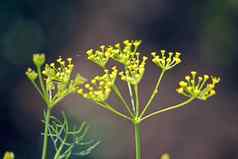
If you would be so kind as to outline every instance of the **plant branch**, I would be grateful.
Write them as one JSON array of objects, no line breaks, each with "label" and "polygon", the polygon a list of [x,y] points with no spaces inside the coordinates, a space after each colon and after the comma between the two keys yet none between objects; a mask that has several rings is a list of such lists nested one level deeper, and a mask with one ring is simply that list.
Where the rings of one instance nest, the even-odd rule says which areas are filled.
[{"label": "plant branch", "polygon": [[129,106],[126,101],[121,94],[121,93],[119,89],[116,84],[114,86],[113,84],[113,88],[112,86],[113,90],[117,96],[122,102],[126,108],[132,118],[133,114],[132,111],[131,111]]},{"label": "plant branch", "polygon": [[109,110],[115,114],[123,118],[131,121],[131,118],[120,112],[115,109],[110,105],[104,102],[105,103],[97,102],[96,102],[98,105],[105,109]]},{"label": "plant branch", "polygon": [[36,89],[40,95],[43,99],[44,101],[45,99],[45,98],[40,89],[36,83],[35,81],[31,80],[29,81],[31,81],[33,85]]},{"label": "plant branch", "polygon": [[135,94],[136,102],[136,116],[139,116],[140,111],[139,108],[139,100],[138,89],[138,85],[136,85],[138,84],[134,85]]},{"label": "plant branch", "polygon": [[39,78],[40,84],[43,94],[45,97],[46,99],[46,97],[47,93],[46,95],[47,92],[43,82],[43,80],[41,72],[41,68],[38,66],[36,67]]},{"label": "plant branch", "polygon": [[131,86],[129,82],[127,82],[130,96],[131,103],[134,113],[136,112],[135,104],[134,99],[133,92]]},{"label": "plant branch", "polygon": [[158,93],[158,91],[163,75],[164,77],[165,70],[162,70],[162,71],[159,78],[158,79],[158,80],[154,89],[150,98],[149,99],[142,112],[140,115],[140,119],[142,117],[151,104],[153,100]]},{"label": "plant branch", "polygon": [[152,113],[142,118],[141,121],[142,121],[151,117],[156,116],[154,115],[159,115],[161,113],[172,110],[180,108],[188,104],[194,100],[196,98],[192,97],[187,100],[179,104],[165,108],[162,109]]}]

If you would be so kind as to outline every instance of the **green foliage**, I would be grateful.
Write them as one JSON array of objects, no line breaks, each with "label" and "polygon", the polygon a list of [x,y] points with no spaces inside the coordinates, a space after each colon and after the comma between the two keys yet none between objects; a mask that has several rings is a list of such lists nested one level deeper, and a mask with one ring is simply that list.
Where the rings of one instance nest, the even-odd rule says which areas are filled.
[{"label": "green foliage", "polygon": [[[69,121],[65,114],[64,113],[62,114],[63,118],[64,119],[60,120],[53,116],[50,116],[50,120],[48,128],[48,135],[51,139],[55,148],[54,159],[68,159],[75,155],[76,156],[84,156],[89,154],[98,146],[100,142],[86,141],[85,138],[88,131],[89,127],[84,121],[78,129],[75,125],[74,127],[70,127]],[[45,117],[46,119],[46,114]]]}]

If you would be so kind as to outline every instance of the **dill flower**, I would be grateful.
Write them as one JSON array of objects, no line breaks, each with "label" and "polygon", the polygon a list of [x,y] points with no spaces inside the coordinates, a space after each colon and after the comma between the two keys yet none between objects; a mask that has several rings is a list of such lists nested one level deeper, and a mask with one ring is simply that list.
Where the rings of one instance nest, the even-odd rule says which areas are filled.
[{"label": "dill flower", "polygon": [[117,71],[116,67],[113,67],[111,72],[108,71],[110,70],[104,70],[104,74],[101,76],[97,76],[92,79],[91,82],[87,83],[85,83],[83,89],[82,87],[78,89],[77,93],[85,98],[93,100],[97,102],[102,102],[106,100],[109,96],[111,92],[111,89],[115,82],[118,70]]},{"label": "dill flower", "polygon": [[75,91],[76,91],[79,86],[80,85],[86,81],[86,79],[84,78],[79,74],[76,75],[75,80],[71,77],[74,66],[72,62],[72,58],[68,58],[65,60],[61,57],[59,57],[56,61],[56,62],[48,64],[45,64],[44,67],[43,71],[41,71],[41,66],[45,61],[45,55],[41,54],[34,54],[33,57],[33,61],[35,64],[37,68],[37,72],[33,70],[30,68],[28,68],[25,74],[32,82],[32,83],[40,94],[41,96],[44,100],[49,108],[53,107],[55,105],[67,95]]},{"label": "dill flower", "polygon": [[151,54],[153,57],[152,62],[156,64],[158,66],[163,70],[168,70],[172,68],[178,64],[181,63],[181,59],[180,57],[181,53],[177,52],[173,53],[174,52],[168,52],[167,55],[165,50],[161,50],[160,54],[159,56],[156,52],[152,52]]},{"label": "dill flower", "polygon": [[65,61],[60,57],[59,57],[56,62],[57,63],[46,64],[44,70],[42,72],[46,77],[52,81],[62,82],[63,83],[67,83],[70,79],[71,74],[74,67],[74,65],[72,63],[72,59],[70,58],[67,59],[67,61]]},{"label": "dill flower", "polygon": [[41,67],[45,62],[45,55],[43,54],[34,54],[33,56],[33,60],[34,64],[38,67]]},{"label": "dill flower", "polygon": [[[179,84],[179,88],[176,89],[176,91],[180,94],[189,97],[193,97],[202,100],[206,100],[210,97],[215,95],[216,93],[215,88],[216,84],[220,82],[220,78],[218,77],[211,76],[209,77],[208,75],[198,76],[197,78],[197,72],[193,71],[190,73],[192,74],[185,77],[185,81],[180,81]],[[206,82],[210,79],[211,79],[211,83]]]},{"label": "dill flower", "polygon": [[100,50],[95,50],[95,51],[92,49],[90,49],[86,52],[88,56],[88,59],[93,62],[97,64],[102,67],[106,67],[105,66],[107,63],[111,55],[112,50],[113,50],[112,46],[108,46],[102,45],[100,46]]},{"label": "dill flower", "polygon": [[136,56],[129,59],[129,62],[125,69],[127,69],[123,72],[120,72],[119,74],[121,78],[121,80],[129,82],[131,84],[135,85],[139,83],[142,78],[144,74],[146,61],[148,58],[145,56],[143,56],[143,58],[141,62],[140,61],[139,57],[139,53],[136,53]]},{"label": "dill flower", "polygon": [[60,99],[70,93],[76,91],[76,90],[80,84],[84,83],[87,80],[84,78],[79,74],[78,73],[73,81],[71,78],[71,76],[74,66],[72,63],[72,58],[68,58],[65,60],[61,57],[59,57],[56,61],[56,63],[46,64],[44,70],[42,71],[42,75],[43,73],[46,84],[46,90],[51,93],[53,101],[54,102]]},{"label": "dill flower", "polygon": [[138,52],[137,51],[138,48],[141,44],[141,40],[134,40],[136,41],[130,40],[126,40],[123,42],[124,46],[122,48],[120,43],[115,44],[111,53],[111,57],[116,61],[125,65],[128,65],[130,61],[130,58],[135,56],[134,55]]},{"label": "dill flower", "polygon": [[4,153],[4,155],[3,159],[14,159],[15,157],[14,153],[12,152],[8,152],[8,151]]},{"label": "dill flower", "polygon": [[32,81],[36,80],[38,75],[35,71],[30,68],[29,67],[25,73],[28,78]]}]

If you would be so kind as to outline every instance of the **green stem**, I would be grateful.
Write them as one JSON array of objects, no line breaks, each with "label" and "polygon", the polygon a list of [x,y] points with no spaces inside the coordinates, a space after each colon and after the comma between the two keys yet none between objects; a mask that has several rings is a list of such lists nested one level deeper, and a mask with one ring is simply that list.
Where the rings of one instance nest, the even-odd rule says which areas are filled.
[{"label": "green stem", "polygon": [[46,102],[45,98],[40,89],[38,86],[35,81],[31,80],[31,81],[33,85],[36,89],[45,102]]},{"label": "green stem", "polygon": [[41,89],[43,93],[43,94],[46,98],[47,93],[46,95],[47,91],[46,93],[46,88],[45,88],[42,76],[41,72],[41,68],[37,66],[37,71],[39,78]]},{"label": "green stem", "polygon": [[149,107],[155,97],[158,93],[159,86],[163,76],[164,76],[165,70],[162,70],[162,71],[158,80],[156,84],[155,89],[154,89],[152,94],[144,108],[141,114],[140,113],[140,118],[141,118]]},{"label": "green stem", "polygon": [[131,86],[129,82],[127,82],[130,96],[131,104],[134,112],[136,112],[135,104],[134,99],[133,92]]},{"label": "green stem", "polygon": [[142,121],[156,115],[159,115],[161,113],[172,110],[180,108],[190,103],[191,102],[196,98],[194,97],[192,97],[187,100],[179,104],[165,108],[152,113],[142,118],[141,121]]},{"label": "green stem", "polygon": [[47,111],[45,119],[45,123],[44,134],[44,139],[42,151],[42,155],[41,159],[47,159],[48,157],[47,153],[48,147],[48,128],[50,120],[50,115],[51,109],[48,108]]},{"label": "green stem", "polygon": [[130,121],[131,121],[131,118],[124,114],[120,112],[115,109],[110,105],[107,103],[96,102],[97,104],[103,108],[108,110],[117,115],[118,116],[119,116]]},{"label": "green stem", "polygon": [[138,123],[134,124],[135,138],[135,146],[136,150],[135,148],[136,154],[136,159],[141,159],[142,158],[141,143],[141,132],[140,125],[141,124]]},{"label": "green stem", "polygon": [[135,94],[136,102],[136,116],[139,116],[140,111],[139,106],[139,100],[138,89],[138,85],[136,85],[138,84],[134,85]]},{"label": "green stem", "polygon": [[129,106],[121,94],[119,88],[115,85],[113,85],[112,89],[113,87],[113,90],[117,96],[118,98],[119,96],[119,98],[122,102],[126,108],[129,113],[131,117],[133,117],[133,113],[131,111]]}]

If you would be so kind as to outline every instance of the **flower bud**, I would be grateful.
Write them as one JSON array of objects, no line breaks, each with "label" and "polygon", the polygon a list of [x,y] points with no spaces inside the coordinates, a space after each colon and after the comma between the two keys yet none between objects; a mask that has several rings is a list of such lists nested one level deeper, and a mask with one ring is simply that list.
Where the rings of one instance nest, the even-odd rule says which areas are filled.
[{"label": "flower bud", "polygon": [[34,54],[33,56],[33,60],[34,64],[38,67],[41,67],[45,62],[45,55],[43,54]]},{"label": "flower bud", "polygon": [[29,67],[25,73],[28,78],[33,81],[36,80],[36,79],[38,75],[35,71],[30,68]]}]

